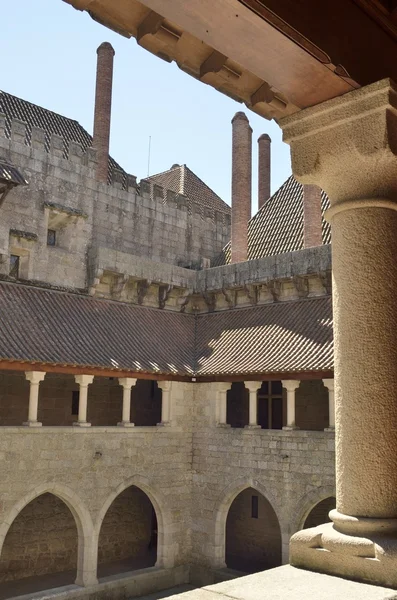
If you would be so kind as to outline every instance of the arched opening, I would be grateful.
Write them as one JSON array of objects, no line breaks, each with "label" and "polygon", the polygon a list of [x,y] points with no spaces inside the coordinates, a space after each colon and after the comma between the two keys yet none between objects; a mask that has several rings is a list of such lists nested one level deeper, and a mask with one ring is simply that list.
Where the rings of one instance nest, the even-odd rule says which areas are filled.
[{"label": "arched opening", "polygon": [[0,595],[1,599],[74,583],[76,576],[78,545],[78,534],[75,520],[70,510],[61,499],[50,493],[44,493],[27,504],[20,512],[11,525],[5,538],[0,558]]},{"label": "arched opening", "polygon": [[137,426],[155,426],[161,422],[162,395],[162,391],[158,386],[157,382],[153,380],[147,380],[139,379],[132,388],[131,397],[132,395],[131,410],[131,421]]},{"label": "arched opening", "polygon": [[242,428],[249,424],[249,392],[247,388],[245,388],[244,382],[234,382],[227,394],[227,423],[231,425],[234,428]]},{"label": "arched opening", "polygon": [[335,497],[330,497],[321,501],[314,506],[306,518],[305,523],[304,521],[303,529],[314,527],[331,521],[328,515],[330,511],[336,508],[336,501]]},{"label": "arched opening", "polygon": [[155,565],[157,558],[157,541],[158,527],[156,513],[152,503],[147,495],[139,488],[135,486],[130,486],[118,495],[112,503],[107,511],[101,526],[98,547],[98,576],[103,577],[124,572],[147,568]]},{"label": "arched opening", "polygon": [[274,510],[266,498],[256,490],[252,488],[247,488],[240,493],[231,504],[226,521],[226,547],[225,554],[226,564],[228,568],[248,573],[253,573],[281,565],[281,533],[278,519]]}]

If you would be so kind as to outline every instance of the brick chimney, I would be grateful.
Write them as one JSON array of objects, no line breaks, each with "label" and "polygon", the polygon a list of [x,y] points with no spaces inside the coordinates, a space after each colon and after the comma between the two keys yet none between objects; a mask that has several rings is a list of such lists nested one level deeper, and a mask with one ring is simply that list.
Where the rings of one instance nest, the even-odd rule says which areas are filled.
[{"label": "brick chimney", "polygon": [[268,134],[262,134],[258,139],[258,208],[259,210],[270,197],[271,159],[271,139]]},{"label": "brick chimney", "polygon": [[242,112],[237,112],[232,120],[232,222],[231,245],[231,263],[246,261],[248,257],[247,247],[248,227],[248,222],[251,216],[252,160],[252,130],[246,115]]},{"label": "brick chimney", "polygon": [[111,111],[112,91],[113,67],[114,50],[111,44],[107,42],[103,42],[97,49],[97,62],[96,85],[94,121],[93,146],[97,152],[97,169],[96,176],[98,180],[107,183],[108,177],[109,144],[110,134]]},{"label": "brick chimney", "polygon": [[322,245],[322,222],[321,199],[321,190],[318,186],[305,184],[303,187],[303,204],[304,226],[304,248]]}]

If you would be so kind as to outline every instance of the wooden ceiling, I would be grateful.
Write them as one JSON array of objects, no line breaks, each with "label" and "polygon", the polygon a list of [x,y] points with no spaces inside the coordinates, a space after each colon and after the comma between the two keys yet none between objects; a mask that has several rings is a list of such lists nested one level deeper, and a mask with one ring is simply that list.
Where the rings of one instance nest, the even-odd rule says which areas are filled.
[{"label": "wooden ceiling", "polygon": [[97,21],[127,37],[134,37],[141,46],[165,60],[176,62],[180,68],[196,78],[243,103],[249,108],[267,118],[279,118],[386,77],[397,79],[397,0],[282,0],[173,0],[63,0],[80,10],[86,10]]}]

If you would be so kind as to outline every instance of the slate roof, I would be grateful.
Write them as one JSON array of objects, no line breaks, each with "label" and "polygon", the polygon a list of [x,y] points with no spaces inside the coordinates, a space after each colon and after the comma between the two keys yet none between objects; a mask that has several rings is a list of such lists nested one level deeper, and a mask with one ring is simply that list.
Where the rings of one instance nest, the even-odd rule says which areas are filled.
[{"label": "slate roof", "polygon": [[196,175],[185,165],[176,165],[172,166],[169,170],[147,177],[146,180],[161,186],[177,193],[186,195],[190,200],[211,209],[230,214],[231,208],[210,188]]},{"label": "slate roof", "polygon": [[[291,175],[279,189],[250,220],[248,226],[248,259],[250,260],[303,249],[303,186]],[[211,266],[218,266],[231,263],[230,241],[220,254],[212,261]],[[323,244],[329,244],[331,240],[330,224],[323,218],[322,227]],[[329,205],[328,196],[323,191],[321,197],[323,215]]]},{"label": "slate roof", "polygon": [[[26,143],[30,145],[31,130],[32,126],[41,128],[46,131],[45,145],[48,152],[49,151],[51,134],[55,134],[62,137],[65,143],[64,152],[67,157],[67,151],[68,143],[72,141],[80,143],[84,151],[92,145],[92,136],[75,120],[71,119],[0,90],[0,113],[5,114],[5,129],[7,138],[11,136],[11,124],[13,119],[19,119],[27,124],[27,132]],[[110,173],[113,168],[124,171],[114,159],[110,157],[109,160]]]},{"label": "slate roof", "polygon": [[196,316],[89,297],[71,293],[1,282],[0,287],[0,360],[120,370],[135,372],[188,376],[199,375],[289,373],[307,371],[324,371],[333,369],[331,298],[325,297],[275,303]]}]

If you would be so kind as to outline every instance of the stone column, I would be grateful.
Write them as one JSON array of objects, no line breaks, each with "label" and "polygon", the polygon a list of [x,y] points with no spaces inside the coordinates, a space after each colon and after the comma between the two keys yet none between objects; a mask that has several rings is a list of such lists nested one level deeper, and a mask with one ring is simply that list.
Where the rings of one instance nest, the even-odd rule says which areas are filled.
[{"label": "stone column", "polygon": [[87,407],[88,389],[88,385],[92,384],[94,376],[90,375],[75,375],[75,380],[79,385],[79,402],[78,421],[74,425],[82,427],[90,427],[92,424],[87,422]]},{"label": "stone column", "polygon": [[313,183],[323,188],[330,197],[331,205],[327,215],[332,227],[333,287],[335,367],[336,472],[337,508],[330,513],[333,523],[297,533],[291,539],[291,564],[387,586],[397,587],[397,338],[397,156],[397,90],[393,81],[386,79],[285,118],[281,122],[285,140],[291,145],[293,174],[303,183]]},{"label": "stone column", "polygon": [[122,421],[118,423],[118,426],[129,427],[134,427],[134,423],[131,423],[130,419],[131,399],[131,388],[136,385],[137,379],[135,378],[119,378],[118,380],[120,385],[123,387],[123,393],[122,416]]},{"label": "stone column", "polygon": [[234,263],[244,261],[248,259],[248,222],[251,216],[252,171],[252,131],[247,116],[242,112],[237,112],[232,120],[232,204],[231,241],[231,262]]},{"label": "stone column", "polygon": [[287,425],[282,429],[287,430],[291,430],[300,429],[296,426],[295,417],[295,405],[296,399],[295,397],[296,393],[296,389],[300,386],[300,381],[294,380],[283,380],[282,383],[283,388],[285,388],[287,392]]},{"label": "stone column", "polygon": [[172,414],[171,398],[172,382],[170,381],[158,381],[158,386],[162,391],[162,399],[161,418],[161,422],[157,425],[166,426],[171,426]]},{"label": "stone column", "polygon": [[263,383],[260,381],[245,381],[244,384],[247,389],[248,389],[249,393],[249,424],[246,428],[256,429],[260,427],[257,422],[257,393]]},{"label": "stone column", "polygon": [[28,417],[28,421],[23,423],[23,425],[31,427],[37,427],[42,426],[42,422],[38,422],[38,402],[39,386],[40,382],[44,380],[46,373],[37,371],[28,371],[24,373],[26,378],[30,383],[29,402]]},{"label": "stone column", "polygon": [[335,416],[334,393],[334,379],[323,379],[324,386],[328,389],[329,407],[329,426],[324,430],[329,431],[334,431],[335,427]]},{"label": "stone column", "polygon": [[215,418],[217,426],[222,427],[231,427],[227,423],[227,393],[230,389],[232,384],[228,382],[220,382],[216,384],[216,414]]}]

